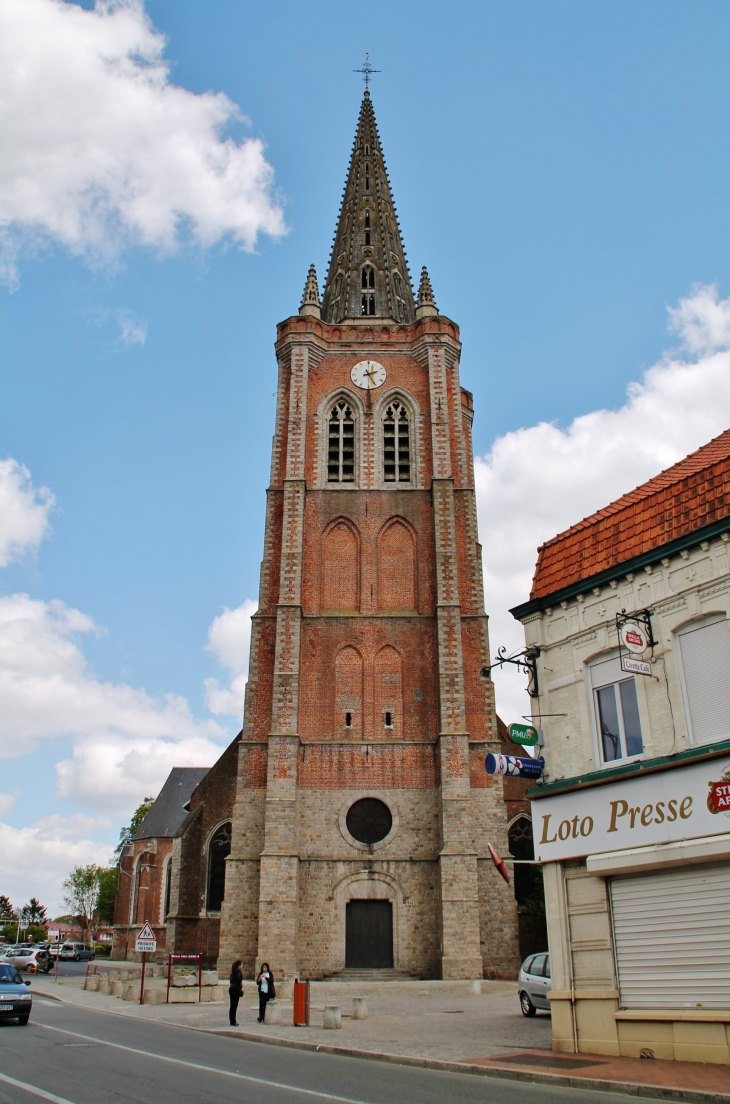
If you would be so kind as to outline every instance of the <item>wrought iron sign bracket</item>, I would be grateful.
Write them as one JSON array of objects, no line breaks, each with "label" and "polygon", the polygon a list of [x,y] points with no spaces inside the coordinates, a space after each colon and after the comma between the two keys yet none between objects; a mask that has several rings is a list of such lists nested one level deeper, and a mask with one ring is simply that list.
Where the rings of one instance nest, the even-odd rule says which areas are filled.
[{"label": "wrought iron sign bracket", "polygon": [[540,649],[536,644],[506,656],[506,646],[500,647],[497,651],[497,658],[491,665],[481,668],[481,677],[490,678],[492,670],[496,667],[501,667],[505,664],[510,664],[525,672],[528,676],[528,685],[527,690],[529,695],[534,698],[539,696],[537,666],[537,659],[541,653]]},{"label": "wrought iron sign bracket", "polygon": [[[616,625],[618,640],[620,665],[622,670],[643,674],[650,674],[650,664],[654,658],[654,648],[659,642],[654,638],[651,619],[651,611],[647,608],[640,610],[629,612],[624,608],[616,616]],[[632,659],[631,654],[626,647],[623,639],[622,628],[627,625],[633,625],[640,626],[644,631],[647,648],[651,648],[651,656],[649,661]]]}]

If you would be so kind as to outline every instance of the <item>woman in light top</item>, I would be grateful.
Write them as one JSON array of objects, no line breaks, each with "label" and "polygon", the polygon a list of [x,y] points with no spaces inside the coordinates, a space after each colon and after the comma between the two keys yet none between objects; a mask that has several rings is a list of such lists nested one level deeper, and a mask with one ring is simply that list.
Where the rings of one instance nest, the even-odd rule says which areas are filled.
[{"label": "woman in light top", "polygon": [[261,966],[257,979],[257,984],[259,991],[259,1011],[258,1022],[261,1023],[265,1022],[265,1017],[266,1005],[268,1001],[276,996],[273,976],[268,963],[264,962]]}]

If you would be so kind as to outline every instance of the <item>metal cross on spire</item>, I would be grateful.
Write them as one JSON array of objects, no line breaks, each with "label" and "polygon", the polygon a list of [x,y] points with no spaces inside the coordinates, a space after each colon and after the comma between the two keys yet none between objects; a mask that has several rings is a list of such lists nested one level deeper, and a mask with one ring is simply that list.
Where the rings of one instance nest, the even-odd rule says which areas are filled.
[{"label": "metal cross on spire", "polygon": [[366,51],[364,64],[361,69],[353,70],[355,72],[364,74],[363,78],[366,88],[366,92],[369,91],[369,84],[372,74],[381,72],[381,71],[373,69],[369,61],[369,53]]}]

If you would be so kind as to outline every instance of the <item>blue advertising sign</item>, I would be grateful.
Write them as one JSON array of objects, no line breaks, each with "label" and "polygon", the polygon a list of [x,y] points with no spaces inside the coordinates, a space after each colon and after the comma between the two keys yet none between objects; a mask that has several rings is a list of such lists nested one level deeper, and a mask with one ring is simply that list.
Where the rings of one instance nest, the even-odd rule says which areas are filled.
[{"label": "blue advertising sign", "polygon": [[488,774],[529,778],[533,779],[541,777],[545,764],[544,757],[535,758],[521,757],[489,753],[485,760],[485,768]]}]

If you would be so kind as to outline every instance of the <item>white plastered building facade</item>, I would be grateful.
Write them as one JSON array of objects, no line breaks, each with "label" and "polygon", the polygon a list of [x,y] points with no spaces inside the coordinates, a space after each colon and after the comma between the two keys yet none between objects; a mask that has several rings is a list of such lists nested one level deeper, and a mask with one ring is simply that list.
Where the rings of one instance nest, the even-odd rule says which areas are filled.
[{"label": "white plastered building facade", "polygon": [[[673,468],[541,547],[530,601],[511,611],[524,626],[527,646],[536,646],[539,695],[534,701],[534,723],[544,731],[545,776],[528,794],[532,802],[536,858],[543,863],[551,970],[553,1050],[730,1064],[730,517],[724,491],[730,476],[730,431]],[[647,631],[648,648],[634,655],[619,645],[619,631],[626,614]]]}]

